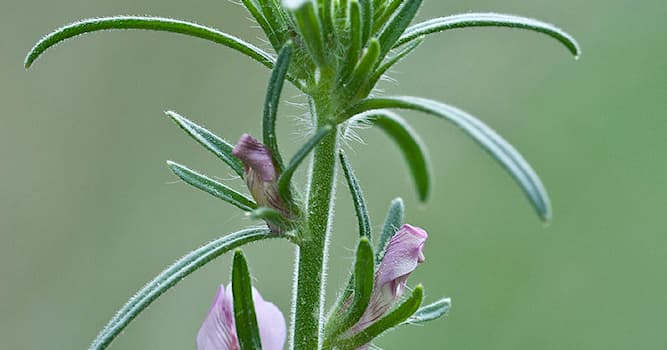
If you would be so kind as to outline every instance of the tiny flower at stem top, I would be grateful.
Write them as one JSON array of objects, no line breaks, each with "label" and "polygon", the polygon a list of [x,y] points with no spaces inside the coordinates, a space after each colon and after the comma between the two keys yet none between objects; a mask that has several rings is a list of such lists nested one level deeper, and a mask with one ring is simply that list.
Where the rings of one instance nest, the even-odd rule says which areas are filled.
[{"label": "tiny flower at stem top", "polygon": [[[263,207],[273,209],[282,215],[284,219],[289,220],[293,217],[289,207],[283,199],[278,191],[277,182],[280,175],[280,170],[276,165],[271,151],[262,143],[248,134],[243,134],[238,142],[232,151],[233,155],[241,160],[244,165],[244,173],[247,186],[256,202],[258,207]],[[273,232],[280,233],[284,231],[284,227],[278,222],[267,220],[267,224]]]},{"label": "tiny flower at stem top", "polygon": [[[231,283],[226,287],[221,284],[211,306],[207,317],[201,327],[196,337],[197,350],[240,350],[235,325]],[[264,300],[258,291],[253,286],[253,299],[262,346],[262,350],[283,350],[286,338],[286,323],[281,311],[273,304]]]}]

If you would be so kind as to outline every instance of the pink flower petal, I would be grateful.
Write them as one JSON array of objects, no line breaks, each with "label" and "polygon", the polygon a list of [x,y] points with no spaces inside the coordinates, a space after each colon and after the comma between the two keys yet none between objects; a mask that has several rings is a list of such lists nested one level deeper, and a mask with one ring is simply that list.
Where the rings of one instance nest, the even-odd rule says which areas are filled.
[{"label": "pink flower petal", "polygon": [[[235,327],[231,284],[226,287],[221,285],[210,309],[207,317],[199,330],[196,340],[198,350],[236,350],[240,349]],[[278,308],[273,304],[264,300],[258,291],[253,286],[253,297],[262,346],[263,350],[283,350],[286,338],[286,325],[284,317]]]}]

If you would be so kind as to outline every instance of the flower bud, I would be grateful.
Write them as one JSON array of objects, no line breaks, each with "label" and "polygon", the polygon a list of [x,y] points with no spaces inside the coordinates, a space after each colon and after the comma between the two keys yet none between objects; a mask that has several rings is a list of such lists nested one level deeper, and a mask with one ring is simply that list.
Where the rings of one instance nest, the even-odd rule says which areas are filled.
[{"label": "flower bud", "polygon": [[[240,139],[232,151],[233,155],[241,160],[244,165],[246,184],[256,202],[259,207],[266,207],[277,211],[282,214],[285,219],[290,220],[292,216],[287,206],[278,191],[277,183],[280,173],[274,162],[271,152],[266,146],[248,134],[244,134]],[[274,232],[279,233],[284,230],[277,222],[267,222],[270,229]]]}]

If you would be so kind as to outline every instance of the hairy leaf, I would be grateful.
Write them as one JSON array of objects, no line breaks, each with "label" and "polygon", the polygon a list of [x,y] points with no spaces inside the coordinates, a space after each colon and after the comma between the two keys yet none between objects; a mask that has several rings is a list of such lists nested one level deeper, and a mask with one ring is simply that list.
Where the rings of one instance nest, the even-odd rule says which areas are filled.
[{"label": "hairy leaf", "polygon": [[525,29],[534,31],[545,34],[557,40],[567,47],[570,52],[577,57],[581,54],[581,50],[576,40],[569,34],[555,26],[535,19],[504,14],[488,13],[468,13],[432,19],[409,27],[396,43],[395,46],[399,46],[427,34],[444,31],[452,29],[472,27],[504,27]]},{"label": "hairy leaf", "polygon": [[540,179],[532,168],[517,150],[487,125],[465,112],[451,106],[423,98],[404,96],[392,97],[374,98],[363,100],[344,114],[350,116],[378,109],[388,109],[395,108],[419,111],[439,117],[451,122],[460,128],[477,142],[504,167],[520,186],[527,196],[542,220],[548,222],[551,216],[551,209],[548,195]]},{"label": "hairy leaf", "polygon": [[184,181],[192,186],[210,194],[217,198],[221,199],[245,211],[251,211],[257,208],[257,205],[249,198],[233,189],[206,176],[198,173],[182,165],[169,161],[168,160],[168,165],[172,172]]},{"label": "hairy leaf", "polygon": [[129,324],[133,320],[153,302],[164,293],[195,271],[214,259],[231,250],[252,242],[267,239],[283,237],[272,233],[266,229],[246,229],[217,239],[195,250],[181,258],[158,275],[135,294],[116,314],[100,332],[88,349],[93,350],[101,350],[107,348],[111,343]]}]

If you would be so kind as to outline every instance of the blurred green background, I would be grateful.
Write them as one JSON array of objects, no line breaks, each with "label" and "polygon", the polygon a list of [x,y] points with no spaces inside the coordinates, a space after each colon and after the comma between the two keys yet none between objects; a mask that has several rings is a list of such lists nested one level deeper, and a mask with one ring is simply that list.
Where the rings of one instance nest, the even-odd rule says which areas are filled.
[{"label": "blurred green background", "polygon": [[[380,225],[390,199],[401,195],[407,203],[407,221],[428,228],[427,260],[409,280],[425,283],[429,302],[446,295],[455,303],[448,317],[421,327],[407,327],[384,336],[377,344],[385,349],[667,349],[664,316],[667,312],[667,233],[663,225],[667,204],[666,120],[667,98],[667,6],[664,1],[426,0],[420,19],[474,10],[523,14],[559,24],[579,39],[585,55],[577,62],[558,43],[538,34],[506,29],[472,29],[433,36],[416,53],[399,65],[392,75],[401,83],[384,83],[386,92],[420,95],[454,104],[484,119],[515,145],[537,169],[551,193],[555,214],[553,224],[544,228],[513,181],[478,147],[449,124],[416,113],[407,115],[430,147],[436,186],[428,205],[418,203],[399,152],[378,130],[361,130],[365,144],[352,144],[351,157],[366,191],[375,228]],[[132,293],[170,262],[201,243],[249,224],[249,220],[227,205],[174,180],[163,161],[172,159],[227,180],[232,173],[175,127],[161,112],[171,108],[234,141],[244,132],[260,134],[260,111],[269,71],[233,51],[207,42],[164,33],[106,33],[73,40],[51,50],[27,73],[22,67],[23,56],[40,36],[65,23],[85,17],[120,14],[151,14],[188,19],[220,28],[260,44],[260,35],[241,8],[229,1],[65,0],[56,2],[3,0],[0,15],[0,246],[0,347],[7,349],[82,349]],[[189,349],[219,282],[227,282],[230,257],[223,257],[187,279],[143,313],[115,343],[113,349]],[[247,248],[256,282],[265,297],[287,312],[290,299],[293,249],[282,241]],[[356,226],[349,194],[340,192],[329,276],[330,297],[343,281],[351,259]],[[287,103],[281,111],[281,144],[290,154],[303,139],[294,118],[304,111]],[[303,102],[292,87],[285,94],[292,102]]]}]

